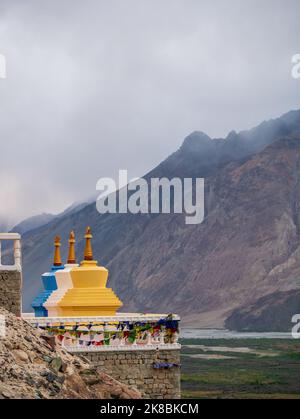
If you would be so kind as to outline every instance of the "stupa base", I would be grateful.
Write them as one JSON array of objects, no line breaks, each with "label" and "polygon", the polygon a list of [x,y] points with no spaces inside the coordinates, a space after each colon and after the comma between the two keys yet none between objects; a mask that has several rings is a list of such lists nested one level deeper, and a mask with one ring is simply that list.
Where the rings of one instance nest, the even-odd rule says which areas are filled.
[{"label": "stupa base", "polygon": [[121,307],[106,307],[100,306],[102,307],[59,307],[57,311],[59,312],[59,314],[53,315],[49,313],[48,315],[52,317],[60,316],[63,317],[89,317],[110,316],[114,316],[117,314],[117,310]]}]

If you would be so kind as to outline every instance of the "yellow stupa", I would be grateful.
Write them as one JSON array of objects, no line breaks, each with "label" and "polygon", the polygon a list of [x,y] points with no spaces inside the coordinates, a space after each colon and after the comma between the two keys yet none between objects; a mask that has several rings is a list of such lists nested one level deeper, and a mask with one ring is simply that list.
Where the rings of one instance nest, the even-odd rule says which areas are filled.
[{"label": "yellow stupa", "polygon": [[[69,272],[74,287],[68,289],[62,298],[57,304],[61,316],[73,316],[77,317],[88,316],[114,316],[122,304],[111,288],[106,287],[108,276],[108,270],[104,267],[98,265],[97,261],[93,260],[92,244],[91,243],[92,236],[90,227],[88,226],[85,237],[86,241],[84,254],[84,258],[79,267],[73,267]],[[67,262],[75,263],[75,258],[72,253]]]}]

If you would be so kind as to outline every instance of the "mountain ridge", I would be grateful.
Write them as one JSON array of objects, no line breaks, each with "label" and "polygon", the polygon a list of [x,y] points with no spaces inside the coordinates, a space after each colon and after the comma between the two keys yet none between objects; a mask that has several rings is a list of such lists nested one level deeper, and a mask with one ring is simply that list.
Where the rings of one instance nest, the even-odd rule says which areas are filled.
[{"label": "mountain ridge", "polygon": [[[266,294],[286,287],[269,277],[264,283],[266,269],[276,269],[298,246],[298,227],[294,224],[295,208],[299,201],[291,203],[291,195],[295,189],[290,183],[299,180],[298,163],[294,157],[299,154],[300,138],[300,111],[295,111],[275,120],[265,122],[254,129],[237,134],[231,133],[229,143],[224,139],[211,140],[200,132],[201,141],[212,141],[204,151],[201,147],[198,153],[188,147],[190,141],[197,141],[198,133],[194,133],[179,149],[144,177],[206,177],[206,218],[203,224],[198,226],[185,226],[183,215],[177,214],[164,215],[98,214],[93,203],[79,211],[55,221],[23,236],[24,250],[25,306],[27,310],[33,297],[38,291],[40,273],[48,270],[51,264],[52,246],[51,239],[56,233],[63,236],[63,257],[65,258],[69,231],[75,228],[77,237],[77,253],[82,255],[84,230],[88,222],[94,231],[94,247],[95,257],[110,269],[110,284],[125,303],[124,310],[151,311],[176,311],[183,316],[185,324],[198,324],[202,326],[222,326],[231,312],[239,306],[247,305]],[[278,238],[271,232],[275,226],[282,241],[278,250]],[[266,209],[272,203],[274,207],[268,216]],[[280,175],[288,176],[289,181],[282,182]],[[238,221],[244,228],[239,230],[234,226]],[[286,204],[286,209],[281,201],[275,198],[277,194]],[[290,288],[298,285],[290,279]],[[247,249],[248,255],[241,254],[241,249]],[[243,142],[235,153],[238,141]],[[250,211],[251,217],[244,213],[245,209]],[[261,218],[258,227],[255,220]],[[263,258],[268,258],[269,262],[265,263]],[[249,274],[244,270],[249,267]]]}]

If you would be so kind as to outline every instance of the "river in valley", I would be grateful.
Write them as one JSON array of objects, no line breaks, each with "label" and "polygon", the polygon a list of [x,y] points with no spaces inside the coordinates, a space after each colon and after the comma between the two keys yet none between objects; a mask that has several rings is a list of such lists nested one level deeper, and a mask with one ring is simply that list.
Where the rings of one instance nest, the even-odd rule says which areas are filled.
[{"label": "river in valley", "polygon": [[243,333],[225,330],[211,329],[200,329],[182,328],[180,333],[180,337],[184,339],[267,339],[293,339],[292,334],[290,333],[278,333],[274,332],[262,333],[245,332]]}]

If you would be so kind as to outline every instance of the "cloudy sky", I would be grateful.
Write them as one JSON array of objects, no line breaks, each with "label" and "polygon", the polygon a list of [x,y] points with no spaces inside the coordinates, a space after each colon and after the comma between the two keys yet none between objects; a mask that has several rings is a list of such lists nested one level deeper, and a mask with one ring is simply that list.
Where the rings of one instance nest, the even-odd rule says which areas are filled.
[{"label": "cloudy sky", "polygon": [[226,136],[231,129],[239,130],[251,127],[262,121],[300,107],[300,82],[291,78],[291,57],[300,51],[300,0],[85,0],[0,0],[0,53],[7,58],[7,79],[0,79],[0,135],[1,153],[0,176],[0,216],[16,220],[42,212],[59,212],[72,202],[94,194],[97,178],[104,176],[116,177],[118,169],[128,169],[131,176],[142,175],[178,148],[184,137],[194,130],[203,130],[213,137]]}]

